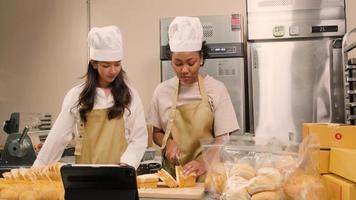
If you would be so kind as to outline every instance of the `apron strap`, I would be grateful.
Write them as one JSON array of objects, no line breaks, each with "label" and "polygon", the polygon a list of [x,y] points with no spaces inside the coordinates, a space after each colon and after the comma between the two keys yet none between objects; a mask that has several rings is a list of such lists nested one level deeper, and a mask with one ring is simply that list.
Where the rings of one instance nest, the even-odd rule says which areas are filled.
[{"label": "apron strap", "polygon": [[[174,93],[172,97],[172,103],[171,112],[170,112],[168,121],[166,129],[162,143],[161,148],[161,149],[165,149],[167,141],[171,134],[171,132],[173,125],[174,120],[176,111],[178,97],[179,87],[179,80],[180,79],[176,78],[177,81],[176,81]],[[208,103],[208,97],[206,92],[202,76],[199,75],[198,78],[198,84],[200,92],[202,97],[202,101]]]},{"label": "apron strap", "polygon": [[206,92],[204,82],[203,77],[199,75],[198,78],[198,82],[200,93],[201,93],[202,101],[208,103],[208,96]]},{"label": "apron strap", "polygon": [[170,136],[172,127],[173,127],[173,123],[175,116],[176,109],[178,96],[179,86],[179,80],[180,79],[176,78],[176,82],[174,92],[172,96],[172,105],[171,110],[169,116],[167,125],[164,137],[162,142],[161,149],[165,149],[167,141]]}]

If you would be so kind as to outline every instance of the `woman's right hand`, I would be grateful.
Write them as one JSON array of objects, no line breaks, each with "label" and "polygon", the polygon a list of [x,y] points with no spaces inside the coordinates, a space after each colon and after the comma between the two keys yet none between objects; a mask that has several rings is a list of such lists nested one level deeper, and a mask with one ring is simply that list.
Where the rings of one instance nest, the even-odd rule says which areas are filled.
[{"label": "woman's right hand", "polygon": [[174,140],[170,139],[168,139],[166,145],[165,157],[170,163],[175,164],[179,164],[178,157],[179,159],[180,150],[178,146]]}]

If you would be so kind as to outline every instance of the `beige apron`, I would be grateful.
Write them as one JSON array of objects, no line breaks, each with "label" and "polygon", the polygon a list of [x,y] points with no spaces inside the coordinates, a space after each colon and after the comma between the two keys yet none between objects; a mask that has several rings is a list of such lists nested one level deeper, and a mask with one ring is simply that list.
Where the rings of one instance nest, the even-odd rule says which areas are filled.
[{"label": "beige apron", "polygon": [[[165,149],[168,138],[172,138],[177,144],[181,151],[179,160],[179,164],[183,166],[187,163],[193,160],[202,160],[202,150],[200,146],[200,139],[205,138],[213,138],[213,121],[214,117],[209,104],[202,77],[199,75],[198,81],[199,89],[203,100],[178,106],[177,105],[179,87],[179,81],[178,79],[174,93],[172,97],[172,106],[161,149]],[[163,166],[170,174],[175,175],[174,165],[164,158],[163,159]]]},{"label": "beige apron", "polygon": [[79,137],[76,142],[76,147],[75,151],[76,161],[77,164],[116,164],[120,163],[121,157],[127,147],[127,143],[125,133],[124,121],[123,117],[119,117],[109,120],[107,116],[108,109],[98,109],[90,111],[87,117],[87,122],[85,123],[81,122],[79,130]]}]

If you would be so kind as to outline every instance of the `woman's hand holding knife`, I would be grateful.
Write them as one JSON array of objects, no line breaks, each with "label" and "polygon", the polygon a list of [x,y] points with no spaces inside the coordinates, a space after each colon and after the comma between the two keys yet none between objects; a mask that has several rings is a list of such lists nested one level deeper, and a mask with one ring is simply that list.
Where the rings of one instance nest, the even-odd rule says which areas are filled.
[{"label": "woman's hand holding knife", "polygon": [[165,158],[168,159],[169,162],[175,165],[179,162],[177,158],[179,158],[180,150],[178,146],[174,140],[170,139],[167,140],[165,155]]}]

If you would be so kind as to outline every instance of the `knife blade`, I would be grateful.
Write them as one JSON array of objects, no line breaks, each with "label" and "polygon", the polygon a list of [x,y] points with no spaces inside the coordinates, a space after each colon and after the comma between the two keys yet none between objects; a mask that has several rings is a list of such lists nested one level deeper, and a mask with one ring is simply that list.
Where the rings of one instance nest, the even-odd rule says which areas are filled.
[{"label": "knife blade", "polygon": [[176,164],[180,165],[181,166],[182,166],[180,160],[180,155],[178,154],[176,154]]}]

